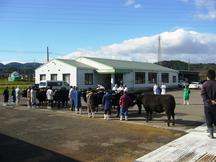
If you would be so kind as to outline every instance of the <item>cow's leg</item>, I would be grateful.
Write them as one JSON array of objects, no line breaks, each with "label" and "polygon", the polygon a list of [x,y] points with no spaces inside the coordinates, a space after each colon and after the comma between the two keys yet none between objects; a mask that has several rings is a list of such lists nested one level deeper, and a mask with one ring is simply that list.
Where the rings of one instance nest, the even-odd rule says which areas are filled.
[{"label": "cow's leg", "polygon": [[141,114],[142,108],[142,104],[138,104],[137,102],[138,110],[138,114]]},{"label": "cow's leg", "polygon": [[150,121],[149,120],[150,111],[149,108],[146,107],[145,109],[146,111],[146,122]]},{"label": "cow's leg", "polygon": [[169,111],[166,111],[167,119],[168,117],[167,124],[168,128],[170,126],[170,122],[171,114]]},{"label": "cow's leg", "polygon": [[172,114],[172,124],[174,127],[175,123],[175,114],[173,109],[171,116]]},{"label": "cow's leg", "polygon": [[146,122],[150,121],[149,120],[149,111],[146,111]]},{"label": "cow's leg", "polygon": [[116,117],[118,118],[120,115],[120,106],[117,106],[117,112]]},{"label": "cow's leg", "polygon": [[149,110],[149,119],[150,121],[154,118],[152,118],[153,111],[151,110]]},{"label": "cow's leg", "polygon": [[61,101],[58,100],[57,103],[57,107],[60,108],[61,106]]}]

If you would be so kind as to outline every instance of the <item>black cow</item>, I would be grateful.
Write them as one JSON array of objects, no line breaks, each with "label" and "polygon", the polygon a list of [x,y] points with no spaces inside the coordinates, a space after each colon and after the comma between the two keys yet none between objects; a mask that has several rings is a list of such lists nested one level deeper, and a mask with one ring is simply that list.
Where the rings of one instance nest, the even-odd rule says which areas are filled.
[{"label": "black cow", "polygon": [[61,90],[55,90],[54,93],[54,97],[53,95],[54,101],[54,103],[58,105],[57,106],[58,108],[63,107],[67,107],[68,103],[68,95],[69,91],[67,89],[63,88],[59,89]]},{"label": "black cow", "polygon": [[40,89],[38,90],[37,90],[36,94],[37,98],[39,101],[39,106],[43,106],[46,105],[46,89]]},{"label": "black cow", "polygon": [[[150,95],[141,95],[139,98],[139,100],[143,105],[146,111],[146,122],[147,122],[152,119],[152,112],[154,111],[158,113],[160,113],[165,112],[167,116],[168,120],[167,121],[167,125],[170,126],[170,123],[171,115],[173,120],[172,123],[174,126],[175,124],[175,114],[174,112],[176,104],[174,97],[171,95],[152,95],[148,94]],[[140,106],[139,104],[138,106]]]}]

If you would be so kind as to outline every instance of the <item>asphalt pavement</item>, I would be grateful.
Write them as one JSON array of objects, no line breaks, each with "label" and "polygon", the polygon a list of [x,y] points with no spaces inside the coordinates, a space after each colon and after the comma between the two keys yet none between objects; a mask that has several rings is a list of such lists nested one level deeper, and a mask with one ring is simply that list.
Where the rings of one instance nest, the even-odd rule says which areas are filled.
[{"label": "asphalt pavement", "polygon": [[167,127],[165,114],[154,114],[153,121],[146,123],[144,118],[145,114],[144,109],[142,115],[137,115],[137,107],[135,106],[129,110],[129,120],[120,122],[118,118],[116,118],[114,113],[110,121],[105,121],[103,118],[103,113],[101,110],[96,114],[95,119],[88,118],[85,109],[85,103],[83,103],[84,111],[82,115],[78,115],[68,109],[59,109],[47,110],[46,107],[33,109],[30,109],[25,106],[26,100],[22,99],[22,105],[18,107],[10,106],[0,106],[0,134],[0,140],[1,144],[0,155],[0,161],[35,161],[102,161],[132,161],[185,134],[189,129],[193,129],[204,122],[202,101],[201,99],[199,90],[192,90],[191,94],[190,105],[182,105],[182,90],[172,91],[167,93],[174,95],[177,104],[175,114],[176,112],[176,125],[174,126]]}]

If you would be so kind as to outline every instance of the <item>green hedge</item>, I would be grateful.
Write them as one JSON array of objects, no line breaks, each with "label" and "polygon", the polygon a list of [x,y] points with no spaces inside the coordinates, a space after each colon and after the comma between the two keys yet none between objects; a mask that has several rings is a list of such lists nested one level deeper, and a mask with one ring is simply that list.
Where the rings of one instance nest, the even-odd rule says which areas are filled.
[{"label": "green hedge", "polygon": [[22,90],[23,89],[29,88],[28,87],[34,83],[35,82],[23,81],[24,80],[18,81],[12,81],[4,80],[0,80],[0,94],[2,94],[5,88],[8,87],[11,94],[12,87],[15,87],[16,88],[18,84],[20,86],[18,87]]}]

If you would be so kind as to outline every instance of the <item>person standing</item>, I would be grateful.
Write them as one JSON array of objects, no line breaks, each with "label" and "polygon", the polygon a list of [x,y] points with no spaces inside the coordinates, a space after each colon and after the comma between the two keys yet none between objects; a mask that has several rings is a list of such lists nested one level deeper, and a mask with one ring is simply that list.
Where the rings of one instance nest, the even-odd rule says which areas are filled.
[{"label": "person standing", "polygon": [[189,105],[190,103],[189,104],[190,92],[191,92],[189,88],[189,86],[190,85],[186,84],[184,89],[183,92],[183,104],[186,105],[186,104]]},{"label": "person standing", "polygon": [[78,87],[76,87],[74,93],[74,99],[75,113],[78,113],[78,111],[81,115],[82,111],[81,98],[81,95],[82,97],[80,90],[79,92]]},{"label": "person standing", "polygon": [[15,88],[13,86],[12,89],[11,94],[12,98],[12,102],[15,103],[16,101],[16,95]]},{"label": "person standing", "polygon": [[207,73],[207,80],[202,86],[201,92],[201,96],[203,100],[204,106],[204,112],[206,120],[206,124],[208,129],[209,135],[207,135],[211,138],[214,138],[214,133],[213,135],[214,130],[213,127],[213,123],[216,127],[216,81],[215,79],[216,75],[214,70],[209,70]]},{"label": "person standing", "polygon": [[87,107],[88,117],[90,117],[94,118],[95,106],[94,98],[94,94],[93,90],[90,89],[90,91],[88,91],[86,95],[87,103]]},{"label": "person standing", "polygon": [[127,91],[128,93],[128,88],[124,83],[123,87],[123,91]]},{"label": "person standing", "polygon": [[32,104],[31,99],[31,88],[30,86],[27,90],[27,99],[28,101],[27,102],[28,108],[31,108]]},{"label": "person standing", "polygon": [[47,101],[48,99],[48,104],[47,108],[49,109],[53,107],[53,101],[54,93],[52,89],[52,85],[51,87],[47,89],[46,93]]},{"label": "person standing", "polygon": [[116,83],[112,89],[114,92],[117,92],[118,86]]},{"label": "person standing", "polygon": [[3,93],[4,99],[4,104],[7,105],[9,98],[9,92],[8,87],[6,87]]},{"label": "person standing", "polygon": [[16,100],[16,106],[19,106],[21,97],[21,91],[18,85],[16,89],[15,88]]},{"label": "person standing", "polygon": [[124,90],[122,83],[118,88],[117,91],[117,93],[119,93]]},{"label": "person standing", "polygon": [[106,92],[107,93],[103,96],[102,100],[102,102],[104,109],[104,119],[107,120],[105,119],[109,120],[111,115],[112,101],[112,95],[111,91],[110,91]]},{"label": "person standing", "polygon": [[161,95],[161,91],[162,91],[160,86],[158,85],[156,89],[156,95]]},{"label": "person standing", "polygon": [[68,97],[70,102],[70,108],[69,108],[72,112],[74,109],[74,95],[75,87],[71,86],[70,90],[69,91]]},{"label": "person standing", "polygon": [[156,95],[156,91],[157,87],[158,87],[156,83],[155,83],[153,87],[153,94]]},{"label": "person standing", "polygon": [[128,97],[128,93],[126,90],[122,96],[121,96],[119,101],[120,109],[120,120],[123,120],[123,117],[125,117],[125,120],[128,120],[128,109],[131,103],[131,100],[129,96]]},{"label": "person standing", "polygon": [[166,93],[166,85],[163,83],[162,82],[161,89],[161,95],[165,95]]},{"label": "person standing", "polygon": [[31,101],[30,101],[32,106],[35,107],[36,105],[37,96],[36,98],[36,92],[35,88],[32,88],[30,92],[30,97]]}]

